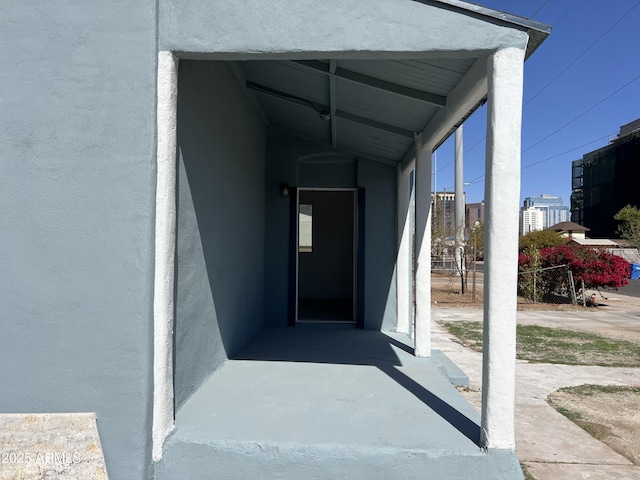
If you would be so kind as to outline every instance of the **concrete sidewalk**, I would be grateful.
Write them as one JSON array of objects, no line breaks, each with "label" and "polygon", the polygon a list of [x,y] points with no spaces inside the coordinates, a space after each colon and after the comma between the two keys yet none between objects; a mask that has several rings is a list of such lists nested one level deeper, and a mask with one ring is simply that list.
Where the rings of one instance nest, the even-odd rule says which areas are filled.
[{"label": "concrete sidewalk", "polygon": [[[517,360],[516,375],[516,444],[518,456],[537,480],[558,480],[603,479],[613,480],[640,479],[640,466],[636,466],[555,411],[546,401],[547,396],[558,388],[589,383],[597,384],[640,385],[640,368],[618,368],[591,366],[573,366],[542,364],[532,364]],[[482,309],[472,308],[433,308],[433,348],[441,350],[448,356],[469,376],[470,382],[469,392],[464,393],[468,401],[479,411],[481,402],[482,354],[466,348],[444,330],[437,322],[442,321],[482,321]],[[518,312],[518,323],[534,323],[558,327],[579,322],[583,330],[590,331],[605,329],[610,336],[619,336],[623,330],[628,340],[630,328],[640,337],[640,318],[622,311],[615,313],[610,310],[595,309],[591,312],[542,311]]]}]

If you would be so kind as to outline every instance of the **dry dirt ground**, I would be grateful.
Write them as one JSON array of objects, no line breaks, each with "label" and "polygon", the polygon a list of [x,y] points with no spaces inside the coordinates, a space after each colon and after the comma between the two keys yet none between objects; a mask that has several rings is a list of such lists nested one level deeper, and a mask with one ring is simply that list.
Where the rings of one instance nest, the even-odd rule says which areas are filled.
[{"label": "dry dirt ground", "polygon": [[551,394],[548,398],[549,403],[557,409],[564,409],[568,411],[574,422],[635,464],[640,466],[640,388],[626,389],[616,392],[605,392],[588,387],[576,389],[579,391],[557,391]]}]

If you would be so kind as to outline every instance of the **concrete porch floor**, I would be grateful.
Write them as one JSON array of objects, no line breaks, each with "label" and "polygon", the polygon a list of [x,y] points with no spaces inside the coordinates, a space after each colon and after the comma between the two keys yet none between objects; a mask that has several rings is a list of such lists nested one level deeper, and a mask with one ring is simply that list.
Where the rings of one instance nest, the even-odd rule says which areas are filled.
[{"label": "concrete porch floor", "polygon": [[265,329],[211,377],[177,413],[176,430],[165,446],[165,457],[156,467],[156,479],[243,478],[313,479],[336,478],[476,478],[509,479],[522,478],[515,452],[481,450],[478,445],[480,433],[478,414],[448,381],[431,359],[413,357],[407,336],[348,328],[313,325],[286,329]]}]

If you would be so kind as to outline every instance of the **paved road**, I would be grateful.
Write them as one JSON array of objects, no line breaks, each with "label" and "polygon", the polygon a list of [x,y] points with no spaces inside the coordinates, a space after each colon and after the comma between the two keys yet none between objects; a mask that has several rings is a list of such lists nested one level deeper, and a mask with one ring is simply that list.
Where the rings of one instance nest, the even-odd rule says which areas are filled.
[{"label": "paved road", "polygon": [[640,280],[630,280],[628,285],[617,290],[617,293],[624,295],[640,298]]}]

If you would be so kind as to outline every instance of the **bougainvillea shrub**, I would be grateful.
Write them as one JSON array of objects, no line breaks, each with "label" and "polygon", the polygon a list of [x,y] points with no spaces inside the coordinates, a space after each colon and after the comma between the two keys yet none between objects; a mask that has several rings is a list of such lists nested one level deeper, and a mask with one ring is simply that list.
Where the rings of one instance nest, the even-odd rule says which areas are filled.
[{"label": "bougainvillea shrub", "polygon": [[533,269],[546,268],[565,264],[571,271],[576,285],[580,285],[584,281],[585,288],[593,289],[604,288],[618,288],[627,284],[630,276],[630,264],[621,257],[612,254],[604,250],[579,246],[559,245],[561,246],[541,248],[538,255],[534,255],[530,252],[520,254],[518,261],[519,270],[524,271]]}]

